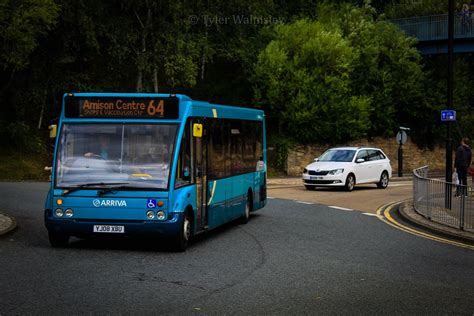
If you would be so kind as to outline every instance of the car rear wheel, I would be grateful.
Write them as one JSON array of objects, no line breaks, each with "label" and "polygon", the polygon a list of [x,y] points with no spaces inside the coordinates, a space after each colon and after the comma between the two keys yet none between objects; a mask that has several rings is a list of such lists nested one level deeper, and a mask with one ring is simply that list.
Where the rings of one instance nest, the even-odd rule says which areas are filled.
[{"label": "car rear wheel", "polygon": [[389,183],[389,179],[388,174],[385,170],[381,175],[380,180],[377,184],[377,187],[383,189],[387,188],[387,187]]},{"label": "car rear wheel", "polygon": [[346,179],[345,188],[349,192],[353,190],[355,185],[355,178],[353,174],[349,174]]}]

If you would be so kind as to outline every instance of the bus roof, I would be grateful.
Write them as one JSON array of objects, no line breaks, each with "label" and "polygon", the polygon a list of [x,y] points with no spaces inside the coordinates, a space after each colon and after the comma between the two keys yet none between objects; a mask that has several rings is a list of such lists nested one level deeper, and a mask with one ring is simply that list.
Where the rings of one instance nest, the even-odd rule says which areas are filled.
[{"label": "bus roof", "polygon": [[64,94],[64,98],[68,97],[92,97],[97,98],[104,97],[143,98],[151,98],[155,97],[160,98],[164,98],[175,97],[179,99],[179,119],[183,120],[190,116],[194,116],[214,118],[239,119],[252,120],[257,120],[262,121],[264,117],[264,112],[261,110],[238,106],[231,106],[209,103],[209,102],[193,100],[187,96],[182,94],[147,93],[112,93],[98,92],[82,93],[68,93]]}]

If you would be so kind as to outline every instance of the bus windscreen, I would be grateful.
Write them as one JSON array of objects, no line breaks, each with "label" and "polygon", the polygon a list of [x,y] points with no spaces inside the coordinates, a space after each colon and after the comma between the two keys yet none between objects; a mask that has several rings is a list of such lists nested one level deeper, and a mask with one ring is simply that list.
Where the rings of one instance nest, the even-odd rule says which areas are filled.
[{"label": "bus windscreen", "polygon": [[167,189],[168,185],[172,155],[174,149],[177,129],[178,124],[64,124],[59,142],[56,167],[56,187],[65,188],[70,188],[93,183],[127,183],[129,187],[159,189]]}]

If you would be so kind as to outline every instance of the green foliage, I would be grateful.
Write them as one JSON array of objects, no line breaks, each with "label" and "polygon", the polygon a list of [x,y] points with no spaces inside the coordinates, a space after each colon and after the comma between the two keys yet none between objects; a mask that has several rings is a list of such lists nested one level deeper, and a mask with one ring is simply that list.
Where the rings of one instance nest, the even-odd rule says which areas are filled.
[{"label": "green foliage", "polygon": [[44,170],[44,166],[51,166],[51,157],[43,153],[40,154],[36,153],[26,153],[21,151],[3,150],[0,154],[0,180],[12,180],[16,181],[31,180],[40,180],[47,181],[50,174]]},{"label": "green foliage", "polygon": [[0,23],[2,26],[0,29],[0,39],[2,43],[0,47],[0,65],[3,69],[10,67],[17,70],[23,69],[28,65],[30,55],[37,47],[40,36],[44,35],[51,30],[55,23],[58,16],[59,8],[57,4],[52,0],[27,0],[21,1],[5,0],[1,0],[0,5]]},{"label": "green foliage", "polygon": [[424,0],[420,1],[406,0],[393,0],[384,7],[384,12],[388,18],[400,18],[421,16],[441,14],[447,13],[448,9],[448,2],[445,0]]},{"label": "green foliage", "polygon": [[352,47],[358,52],[359,57],[354,63],[354,70],[351,77],[352,92],[370,97],[370,123],[369,136],[383,136],[390,137],[397,128],[413,116],[412,107],[418,107],[423,101],[423,83],[425,79],[422,69],[420,55],[414,46],[415,40],[408,37],[394,25],[382,20],[376,20],[376,12],[370,7],[356,8],[349,6],[343,6],[340,10],[340,23],[345,38],[349,40]]},{"label": "green foliage", "polygon": [[[57,96],[67,91],[152,91],[185,93],[196,99],[208,100],[216,103],[255,106],[265,110],[270,134],[305,142],[345,142],[351,139],[376,136],[393,136],[398,125],[413,127],[410,135],[421,144],[431,145],[442,139],[445,131],[439,121],[439,110],[446,105],[446,56],[432,56],[421,59],[412,41],[384,19],[446,12],[446,2],[441,0],[407,1],[387,3],[382,0],[351,0],[344,3],[320,0],[270,1],[234,0],[229,1],[143,0],[0,0],[0,40],[0,108],[2,145],[37,153],[42,147],[36,128],[45,129],[52,118],[57,117]],[[474,134],[472,103],[474,96],[472,86],[474,68],[471,55],[457,55],[454,98],[459,120],[454,129],[457,136]],[[281,25],[237,22],[234,17],[271,17],[280,20]],[[204,22],[204,18],[227,18],[226,23]],[[198,23],[191,23],[190,16],[198,17]],[[379,15],[383,8],[386,15]]]},{"label": "green foliage", "polygon": [[2,144],[6,147],[12,146],[15,148],[19,149],[20,152],[25,153],[41,153],[45,151],[45,146],[43,138],[32,130],[31,127],[23,123],[16,123],[0,122],[0,138],[1,140],[0,144]]},{"label": "green foliage", "polygon": [[369,6],[358,8],[348,5],[343,5],[337,9],[330,4],[319,7],[320,12],[326,12],[319,21],[301,20],[291,24],[276,27],[276,37],[260,54],[254,75],[255,93],[260,102],[267,104],[271,113],[281,113],[278,123],[280,131],[284,130],[301,142],[328,142],[337,143],[368,136],[390,136],[401,122],[399,118],[410,119],[412,115],[407,109],[423,104],[423,86],[424,78],[419,54],[413,46],[415,41],[408,38],[394,26],[388,22],[376,20],[376,11]]},{"label": "green foliage", "polygon": [[290,139],[290,138],[282,136],[276,135],[271,136],[271,142],[268,146],[274,147],[275,152],[274,157],[273,166],[277,170],[285,170],[288,156],[289,152],[294,146],[295,142]]}]

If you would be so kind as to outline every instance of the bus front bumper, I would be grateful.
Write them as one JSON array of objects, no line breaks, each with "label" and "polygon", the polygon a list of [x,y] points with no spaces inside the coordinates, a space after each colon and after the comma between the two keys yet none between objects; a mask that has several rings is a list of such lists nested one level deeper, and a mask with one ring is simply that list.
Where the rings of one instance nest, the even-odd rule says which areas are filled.
[{"label": "bus front bumper", "polygon": [[[180,224],[183,218],[183,213],[173,213],[166,221],[150,220],[105,220],[83,219],[67,219],[63,218],[59,219],[52,216],[51,211],[45,210],[45,225],[48,231],[58,233],[65,234],[71,236],[109,236],[114,235],[129,236],[152,235],[177,235],[180,230]],[[95,225],[123,226],[123,232],[119,233],[100,233],[94,232]]]}]

